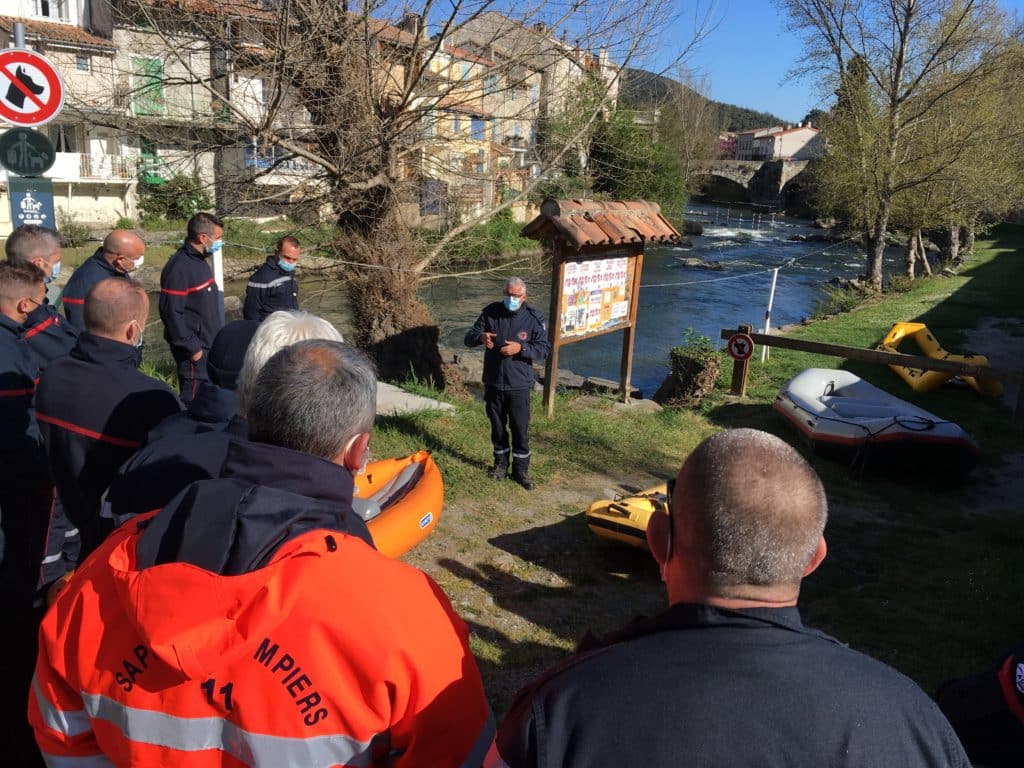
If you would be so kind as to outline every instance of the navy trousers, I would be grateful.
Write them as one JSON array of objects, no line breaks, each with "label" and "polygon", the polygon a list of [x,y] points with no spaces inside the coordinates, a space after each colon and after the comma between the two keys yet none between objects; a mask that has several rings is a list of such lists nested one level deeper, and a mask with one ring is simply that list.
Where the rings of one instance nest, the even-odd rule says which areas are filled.
[{"label": "navy trousers", "polygon": [[[529,445],[530,399],[531,389],[527,388],[508,390],[502,390],[487,386],[484,397],[486,413],[490,422],[495,467],[509,467],[510,452],[513,474],[524,474],[528,471],[531,453]],[[511,445],[509,438],[511,433]]]},{"label": "navy trousers", "polygon": [[209,381],[206,368],[208,350],[204,350],[204,354],[198,362],[188,359],[177,361],[177,369],[181,401],[187,406],[195,397],[198,391],[200,382]]}]

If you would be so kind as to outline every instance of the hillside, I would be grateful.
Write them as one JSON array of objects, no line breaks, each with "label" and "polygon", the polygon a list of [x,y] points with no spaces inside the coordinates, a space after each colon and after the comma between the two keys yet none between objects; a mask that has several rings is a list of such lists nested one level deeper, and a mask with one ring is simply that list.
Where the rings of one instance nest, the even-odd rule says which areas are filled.
[{"label": "hillside", "polygon": [[[673,87],[685,87],[668,77],[639,69],[627,68],[623,70],[623,77],[619,97],[619,105],[631,109],[642,109],[665,101]],[[782,119],[775,115],[721,102],[711,101],[718,111],[721,130],[736,131],[787,123]]]}]

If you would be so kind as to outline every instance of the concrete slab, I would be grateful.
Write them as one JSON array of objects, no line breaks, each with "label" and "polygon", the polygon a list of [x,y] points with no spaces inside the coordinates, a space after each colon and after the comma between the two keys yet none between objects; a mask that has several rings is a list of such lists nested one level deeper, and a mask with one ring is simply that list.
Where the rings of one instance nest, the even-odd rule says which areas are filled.
[{"label": "concrete slab", "polygon": [[431,410],[454,411],[454,405],[437,400],[409,393],[394,385],[383,382],[378,382],[377,389],[377,415],[382,416],[399,415],[414,412]]}]

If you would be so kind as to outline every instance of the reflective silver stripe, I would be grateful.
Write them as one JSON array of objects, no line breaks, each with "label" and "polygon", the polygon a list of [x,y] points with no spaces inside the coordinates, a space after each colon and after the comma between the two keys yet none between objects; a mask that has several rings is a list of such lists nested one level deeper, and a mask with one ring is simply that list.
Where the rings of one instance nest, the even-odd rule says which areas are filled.
[{"label": "reflective silver stripe", "polygon": [[275,279],[268,283],[258,283],[250,281],[247,285],[247,287],[252,288],[264,289],[271,288],[281,285],[288,282],[292,279],[290,276],[286,276]]},{"label": "reflective silver stripe", "polygon": [[492,765],[498,768],[502,763],[485,762],[490,758],[492,752],[497,755],[494,743],[496,732],[495,723],[489,710],[488,716],[469,753],[461,764],[462,768],[478,768],[485,765]]},{"label": "reflective silver stripe", "polygon": [[92,730],[89,718],[85,710],[63,710],[58,708],[46,698],[42,692],[37,679],[33,677],[32,685],[38,707],[43,720],[47,727],[67,737],[73,737]]},{"label": "reflective silver stripe", "polygon": [[187,752],[216,749],[232,756],[248,765],[275,768],[292,765],[307,768],[329,767],[340,764],[357,767],[371,765],[373,743],[388,736],[384,733],[364,742],[343,734],[303,738],[275,736],[249,732],[220,717],[190,718],[126,706],[104,695],[83,693],[86,709],[93,719],[106,720],[120,729],[127,740]]},{"label": "reflective silver stripe", "polygon": [[79,531],[77,528],[73,528],[65,531],[64,536],[66,538],[70,538],[79,535]]},{"label": "reflective silver stripe", "polygon": [[520,453],[512,452],[512,458],[528,458],[532,455],[529,451],[525,453]]},{"label": "reflective silver stripe", "polygon": [[47,556],[42,559],[42,564],[46,565],[51,563],[56,562],[62,559],[62,553],[58,553],[56,554]]},{"label": "reflective silver stripe", "polygon": [[114,764],[104,755],[76,756],[60,756],[49,754],[43,751],[42,755],[45,763],[48,768],[114,768]]},{"label": "reflective silver stripe", "polygon": [[510,449],[508,448],[494,448],[494,453],[497,454],[502,454],[509,453]]}]

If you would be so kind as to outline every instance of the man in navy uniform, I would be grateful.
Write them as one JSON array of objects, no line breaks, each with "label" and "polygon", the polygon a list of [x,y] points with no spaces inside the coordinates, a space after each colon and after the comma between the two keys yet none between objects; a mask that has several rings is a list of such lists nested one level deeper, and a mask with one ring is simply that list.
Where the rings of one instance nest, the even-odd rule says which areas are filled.
[{"label": "man in navy uniform", "polygon": [[548,671],[518,694],[498,732],[498,751],[509,766],[643,765],[652,767],[686,765],[819,767],[898,766],[905,768],[968,768],[969,762],[956,736],[938,708],[916,684],[893,669],[803,624],[797,606],[801,583],[825,558],[826,495],[820,480],[800,454],[777,437],[752,429],[725,430],[705,440],[689,455],[669,491],[669,514],[655,513],[648,522],[647,542],[665,581],[669,608],[658,616],[638,620]]},{"label": "man in navy uniform", "polygon": [[[23,330],[22,337],[28,345],[30,353],[40,369],[44,369],[50,362],[69,353],[77,339],[77,330],[62,318],[47,298],[30,312],[27,319],[22,325]],[[16,264],[31,264],[43,272],[45,286],[51,286],[60,273],[63,240],[59,232],[39,225],[23,225],[9,235],[4,247],[9,262]]]},{"label": "man in navy uniform", "polygon": [[142,285],[127,279],[109,278],[96,284],[88,293],[84,307],[85,330],[70,355],[50,365],[41,377],[36,396],[37,416],[58,495],[65,514],[81,533],[81,559],[96,547],[113,525],[100,517],[103,498],[118,468],[141,446],[148,431],[166,417],[181,410],[179,400],[166,385],[137,371],[142,359],[141,346],[150,303]]},{"label": "man in navy uniform", "polygon": [[164,326],[164,338],[168,343],[177,366],[181,400],[187,404],[195,397],[200,382],[209,380],[206,370],[206,357],[216,334],[223,325],[218,287],[207,259],[221,244],[224,231],[222,221],[210,213],[198,212],[188,221],[186,241],[167,262],[161,273],[159,313]]},{"label": "man in navy uniform", "polygon": [[494,464],[488,475],[495,480],[502,480],[508,475],[510,452],[513,479],[528,491],[536,487],[528,473],[531,455],[529,444],[530,396],[536,380],[533,364],[544,359],[551,350],[544,319],[540,313],[526,303],[527,291],[522,279],[513,276],[505,282],[503,301],[487,305],[465,337],[466,346],[473,347],[481,345],[485,347],[483,377],[486,410],[491,427],[491,436],[494,454]]},{"label": "man in navy uniform", "polygon": [[291,236],[286,236],[277,241],[275,252],[252,276],[247,285],[243,314],[244,319],[261,322],[269,315],[276,311],[295,311],[299,310],[298,295],[298,284],[293,275],[300,256],[300,246],[298,240]]},{"label": "man in navy uniform", "polygon": [[126,277],[133,271],[141,267],[144,261],[145,243],[141,237],[132,231],[123,229],[115,229],[107,235],[101,246],[93,255],[74,271],[66,286],[62,295],[62,302],[66,318],[79,332],[85,329],[83,317],[85,298],[91,288],[103,279],[114,277]]}]

